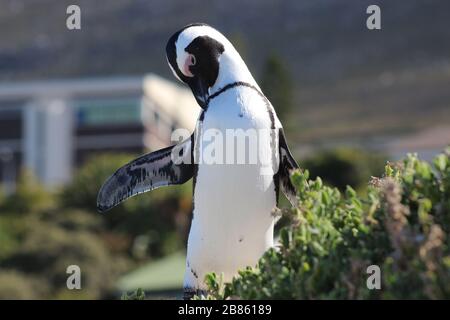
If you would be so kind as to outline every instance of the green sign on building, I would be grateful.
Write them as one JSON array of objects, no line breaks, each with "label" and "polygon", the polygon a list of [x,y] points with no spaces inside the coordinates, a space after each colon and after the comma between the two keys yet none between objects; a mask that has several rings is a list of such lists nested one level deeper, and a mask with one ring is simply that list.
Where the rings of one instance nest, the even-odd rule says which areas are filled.
[{"label": "green sign on building", "polygon": [[79,126],[99,125],[106,124],[122,124],[139,123],[141,122],[140,107],[140,99],[136,98],[129,98],[125,99],[121,98],[121,99],[84,100],[76,103],[77,122]]}]

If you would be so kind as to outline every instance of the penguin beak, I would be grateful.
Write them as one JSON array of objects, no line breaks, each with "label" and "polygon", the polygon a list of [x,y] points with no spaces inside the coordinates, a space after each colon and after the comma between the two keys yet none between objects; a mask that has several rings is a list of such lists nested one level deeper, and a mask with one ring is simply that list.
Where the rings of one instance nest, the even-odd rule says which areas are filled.
[{"label": "penguin beak", "polygon": [[206,107],[207,102],[209,94],[208,91],[209,91],[207,83],[200,77],[196,76],[192,78],[191,78],[188,84],[189,84],[190,87],[197,102],[200,106],[201,108],[205,109]]}]

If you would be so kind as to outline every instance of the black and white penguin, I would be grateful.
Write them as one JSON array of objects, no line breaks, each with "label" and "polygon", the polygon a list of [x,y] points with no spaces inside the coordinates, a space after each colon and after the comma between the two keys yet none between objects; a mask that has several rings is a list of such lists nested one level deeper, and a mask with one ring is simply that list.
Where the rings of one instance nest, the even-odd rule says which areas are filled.
[{"label": "black and white penguin", "polygon": [[[295,189],[290,181],[290,172],[298,166],[288,148],[282,126],[271,103],[264,95],[237,51],[229,41],[217,30],[205,24],[191,24],[176,32],[169,40],[166,47],[167,60],[175,76],[190,87],[198,103],[202,108],[194,133],[180,144],[145,155],[122,167],[104,183],[98,195],[98,209],[102,212],[108,210],[129,197],[164,186],[184,183],[192,178],[194,183],[193,206],[193,216],[188,242],[184,288],[186,298],[205,288],[204,277],[208,272],[224,275],[223,281],[230,281],[237,271],[248,266],[254,266],[265,251],[273,246],[273,231],[275,220],[274,213],[280,188],[294,205],[296,201]],[[244,143],[233,143],[242,137]]]}]

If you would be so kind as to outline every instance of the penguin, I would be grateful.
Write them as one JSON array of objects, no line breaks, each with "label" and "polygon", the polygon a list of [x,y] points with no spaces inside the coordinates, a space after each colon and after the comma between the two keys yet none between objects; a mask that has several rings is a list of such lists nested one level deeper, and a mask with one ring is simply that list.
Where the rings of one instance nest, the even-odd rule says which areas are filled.
[{"label": "penguin", "polygon": [[[290,173],[299,166],[290,152],[282,126],[271,103],[264,95],[238,52],[223,34],[207,24],[197,23],[185,26],[170,37],[166,46],[166,59],[176,79],[189,86],[197,102],[202,109],[192,135],[176,145],[144,155],[119,168],[103,185],[98,194],[97,205],[99,212],[105,212],[130,197],[164,186],[181,184],[193,179],[193,213],[187,246],[186,264],[183,287],[185,300],[208,289],[204,281],[205,275],[211,272],[223,275],[223,281],[228,282],[242,269],[255,266],[266,250],[274,246],[273,231],[276,218],[274,212],[278,204],[280,189],[294,206],[297,202],[296,191],[290,180]],[[244,143],[227,148],[223,146],[243,136]],[[257,157],[251,157],[255,152],[251,145],[256,145]]]}]

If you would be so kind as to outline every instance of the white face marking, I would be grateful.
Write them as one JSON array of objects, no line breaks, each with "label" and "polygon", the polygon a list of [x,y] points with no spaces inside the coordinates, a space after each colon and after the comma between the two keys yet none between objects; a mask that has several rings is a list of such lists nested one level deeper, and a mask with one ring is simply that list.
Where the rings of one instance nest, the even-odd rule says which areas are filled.
[{"label": "white face marking", "polygon": [[179,77],[178,75],[173,68],[167,57],[166,58],[167,62],[172,72],[176,79],[178,79],[180,82],[184,83]]},{"label": "white face marking", "polygon": [[193,26],[187,28],[179,34],[178,38],[175,44],[176,47],[177,65],[180,71],[182,71],[188,58],[188,54],[185,50],[194,39],[201,36],[207,36],[214,39],[219,42],[224,46],[224,51],[219,58],[219,73],[215,83],[210,89],[210,92],[215,92],[226,85],[237,81],[241,81],[249,83],[259,89],[259,87],[239,54],[234,47],[225,36],[213,28],[208,26]]},{"label": "white face marking", "polygon": [[185,70],[186,66],[186,62],[189,58],[189,54],[185,51],[183,50],[182,52],[178,53],[178,44],[177,47],[177,57],[176,62],[177,60],[177,65],[179,69],[185,76],[192,77],[192,73],[189,72],[189,73]]},{"label": "white face marking", "polygon": [[181,32],[175,44],[176,46],[177,65],[180,70],[184,73],[183,71],[185,64],[189,57],[189,53],[185,51],[185,50],[194,39],[201,36],[208,36],[222,43],[225,47],[232,47],[231,43],[218,31],[208,26],[193,26],[188,28]]},{"label": "white face marking", "polygon": [[224,45],[226,53],[233,51],[237,53],[232,45],[221,33],[214,29],[208,26],[194,26],[188,28],[181,32],[175,44],[176,48],[176,61],[178,69],[186,76],[191,77],[193,76],[189,68],[189,66],[193,64],[192,61],[192,55],[185,51],[186,47],[197,37],[206,36],[210,37],[218,41]]}]

